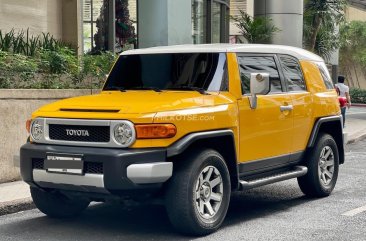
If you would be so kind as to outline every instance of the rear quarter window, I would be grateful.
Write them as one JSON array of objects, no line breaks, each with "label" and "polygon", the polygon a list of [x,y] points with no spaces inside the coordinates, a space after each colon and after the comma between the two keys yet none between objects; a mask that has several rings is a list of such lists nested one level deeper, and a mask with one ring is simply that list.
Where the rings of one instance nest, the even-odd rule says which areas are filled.
[{"label": "rear quarter window", "polygon": [[330,75],[328,70],[324,62],[317,64],[324,83],[327,89],[333,89],[335,88]]}]

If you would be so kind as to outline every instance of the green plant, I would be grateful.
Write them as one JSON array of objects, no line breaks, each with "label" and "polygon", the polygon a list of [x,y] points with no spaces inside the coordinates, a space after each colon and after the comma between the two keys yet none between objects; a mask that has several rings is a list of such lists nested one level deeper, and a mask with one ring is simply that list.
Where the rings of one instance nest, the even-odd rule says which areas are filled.
[{"label": "green plant", "polygon": [[281,30],[274,26],[271,19],[267,17],[257,17],[253,19],[252,17],[242,10],[239,10],[241,16],[231,16],[231,18],[234,22],[235,26],[239,28],[241,33],[249,43],[269,43],[273,34]]},{"label": "green plant", "polygon": [[105,76],[109,71],[118,56],[109,52],[103,52],[97,55],[91,55],[77,56],[76,51],[67,44],[55,39],[54,37],[47,33],[37,36],[30,36],[29,31],[20,31],[16,34],[12,30],[4,35],[0,30],[0,88],[51,88],[55,89],[68,88],[100,88],[104,82]]},{"label": "green plant", "polygon": [[305,0],[304,19],[304,47],[313,52],[317,53],[325,58],[329,58],[330,54],[339,47],[339,35],[337,29],[337,25],[341,25],[345,20],[344,10],[347,4],[347,0],[340,0],[336,1],[332,0]]},{"label": "green plant", "polygon": [[22,30],[15,34],[14,28],[10,31],[4,34],[0,29],[0,50],[2,51],[11,52],[17,54],[21,54],[29,56],[33,56],[37,54],[37,52],[44,50],[49,50],[54,51],[65,48],[69,48],[72,49],[73,47],[69,44],[63,42],[54,38],[51,34],[47,33],[43,33],[40,35],[30,35],[28,28],[26,31]]},{"label": "green plant", "polygon": [[6,33],[3,33],[0,29],[0,50],[3,51],[11,51],[12,41],[14,37],[14,30],[13,28],[10,32]]},{"label": "green plant", "polygon": [[351,88],[350,91],[350,96],[353,103],[361,103],[366,104],[366,91],[365,89],[355,88]]},{"label": "green plant", "polygon": [[102,52],[101,54],[97,55],[84,55],[83,60],[83,71],[82,71],[84,75],[88,75],[89,74],[95,77],[103,77],[107,74],[108,74],[113,64],[118,56],[118,55],[114,54],[110,52]]},{"label": "green plant", "polygon": [[44,49],[39,52],[41,63],[41,67],[44,72],[48,72],[54,74],[64,74],[66,73],[75,74],[79,71],[78,60],[75,52],[71,49],[65,47],[63,48],[59,48],[57,51],[55,50]]},{"label": "green plant", "polygon": [[341,56],[342,60],[350,61],[352,60],[359,63],[363,66],[366,66],[366,22],[362,21],[352,21],[341,26],[340,30],[341,42],[340,40],[341,46]]}]

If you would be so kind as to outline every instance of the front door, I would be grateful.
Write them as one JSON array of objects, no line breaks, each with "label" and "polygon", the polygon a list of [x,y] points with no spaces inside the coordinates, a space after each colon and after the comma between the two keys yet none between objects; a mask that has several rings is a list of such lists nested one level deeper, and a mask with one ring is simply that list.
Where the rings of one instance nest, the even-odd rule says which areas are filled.
[{"label": "front door", "polygon": [[[242,84],[242,90],[243,94],[242,99],[238,101],[239,108],[240,128],[240,143],[239,162],[246,163],[253,161],[265,161],[267,165],[274,167],[280,166],[289,161],[289,157],[291,152],[293,129],[292,100],[285,90],[284,84],[277,67],[279,66],[277,57],[274,55],[238,55],[238,61]],[[249,101],[250,87],[250,73],[269,73],[270,77],[271,89],[267,95],[258,95],[257,108],[251,109]],[[254,165],[261,168],[260,164],[256,162],[260,165]]]}]

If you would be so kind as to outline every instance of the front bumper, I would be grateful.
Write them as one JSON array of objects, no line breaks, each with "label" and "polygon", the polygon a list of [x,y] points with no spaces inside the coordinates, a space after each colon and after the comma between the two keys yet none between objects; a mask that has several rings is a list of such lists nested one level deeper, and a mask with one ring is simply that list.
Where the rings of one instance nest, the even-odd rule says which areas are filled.
[{"label": "front bumper", "polygon": [[[173,164],[166,161],[166,149],[162,148],[146,149],[126,149],[83,147],[36,144],[27,143],[21,147],[20,154],[20,167],[21,175],[24,181],[33,186],[44,188],[53,188],[74,191],[90,192],[109,193],[119,195],[139,191],[139,192],[156,191],[160,189],[163,183],[171,177],[172,173]],[[69,155],[81,154],[84,165],[97,165],[102,168],[89,174],[87,169],[83,175],[77,175],[49,172],[42,166],[42,162],[47,158],[47,153],[58,153],[64,155],[71,154]]]}]

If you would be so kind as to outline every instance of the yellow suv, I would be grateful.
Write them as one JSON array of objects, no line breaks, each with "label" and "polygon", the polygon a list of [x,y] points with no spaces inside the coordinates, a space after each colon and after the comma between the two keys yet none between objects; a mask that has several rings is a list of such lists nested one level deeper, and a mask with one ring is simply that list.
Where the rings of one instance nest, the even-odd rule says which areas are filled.
[{"label": "yellow suv", "polygon": [[337,95],[325,64],[320,57],[304,50],[292,47],[269,45],[240,45],[218,44],[214,45],[192,45],[161,47],[128,51],[121,54],[110,73],[100,94],[67,99],[44,106],[32,114],[28,124],[30,139],[20,150],[22,178],[31,186],[31,193],[35,204],[43,213],[53,217],[68,217],[80,214],[92,201],[125,200],[150,201],[162,200],[166,207],[168,215],[174,227],[181,232],[199,235],[209,234],[219,228],[225,217],[232,192],[245,190],[297,177],[301,190],[307,195],[318,197],[328,196],[334,188],[337,180],[339,165],[344,162],[344,150],[342,124]]}]

